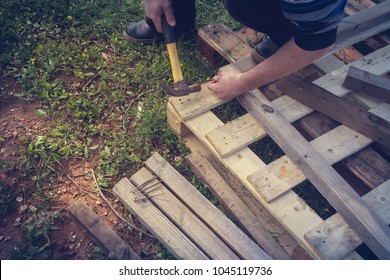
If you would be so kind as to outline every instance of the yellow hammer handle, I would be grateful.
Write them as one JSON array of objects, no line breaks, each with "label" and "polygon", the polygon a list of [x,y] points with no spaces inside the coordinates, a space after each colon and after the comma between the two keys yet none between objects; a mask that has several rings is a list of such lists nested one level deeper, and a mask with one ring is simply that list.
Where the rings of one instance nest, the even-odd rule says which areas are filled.
[{"label": "yellow hammer handle", "polygon": [[179,60],[178,53],[176,45],[176,43],[169,43],[168,45],[167,43],[167,48],[173,75],[174,82],[182,81],[183,80],[183,76]]}]

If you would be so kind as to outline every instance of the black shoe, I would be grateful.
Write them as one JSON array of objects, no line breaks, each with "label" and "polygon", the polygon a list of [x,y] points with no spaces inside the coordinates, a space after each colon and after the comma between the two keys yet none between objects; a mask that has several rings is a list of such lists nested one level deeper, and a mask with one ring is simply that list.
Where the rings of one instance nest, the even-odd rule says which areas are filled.
[{"label": "black shoe", "polygon": [[146,20],[143,20],[132,25],[128,26],[124,32],[124,37],[127,41],[132,42],[147,44],[150,44],[159,42],[164,40],[164,37],[162,33],[157,32],[157,31],[153,23],[150,19],[146,18]]},{"label": "black shoe", "polygon": [[262,62],[265,58],[272,56],[275,52],[279,50],[281,46],[276,45],[267,35],[263,37],[262,41],[255,46],[251,54],[252,58],[258,63]]}]

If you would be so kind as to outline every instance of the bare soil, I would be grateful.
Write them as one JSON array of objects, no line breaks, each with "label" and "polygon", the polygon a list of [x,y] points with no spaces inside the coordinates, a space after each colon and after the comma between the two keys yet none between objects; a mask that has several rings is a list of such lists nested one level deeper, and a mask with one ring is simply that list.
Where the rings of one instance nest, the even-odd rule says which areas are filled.
[{"label": "bare soil", "polygon": [[[155,253],[155,240],[145,235],[140,235],[139,231],[130,228],[109,207],[108,203],[121,215],[126,212],[120,203],[115,202],[111,194],[105,192],[106,200],[102,199],[101,195],[97,191],[92,168],[95,164],[94,159],[73,158],[61,163],[56,168],[62,176],[54,181],[54,187],[51,187],[47,194],[50,199],[46,208],[51,212],[56,211],[61,214],[61,219],[54,219],[56,229],[49,232],[51,243],[50,247],[39,254],[33,256],[34,259],[103,259],[108,258],[88,236],[86,232],[76,225],[70,218],[66,208],[80,198],[103,220],[112,228],[138,253],[144,258],[152,258]],[[47,120],[33,112],[41,107],[39,103],[27,103],[14,96],[19,90],[11,79],[7,80],[1,79],[0,84],[2,94],[0,98],[0,136],[3,140],[0,146],[0,158],[7,163],[6,170],[0,170],[0,178],[15,196],[14,209],[4,217],[0,217],[0,259],[14,258],[16,252],[29,249],[21,247],[25,231],[21,224],[31,216],[31,210],[42,202],[34,197],[35,185],[30,176],[25,176],[22,165],[25,159],[28,144],[39,135],[44,135],[48,131]],[[36,160],[34,168],[39,168],[39,159]]]}]

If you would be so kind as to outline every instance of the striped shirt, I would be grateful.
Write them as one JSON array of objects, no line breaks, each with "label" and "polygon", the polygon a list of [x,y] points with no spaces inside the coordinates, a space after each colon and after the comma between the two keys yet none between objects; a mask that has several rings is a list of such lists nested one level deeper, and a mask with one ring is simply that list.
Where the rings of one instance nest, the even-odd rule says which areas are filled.
[{"label": "striped shirt", "polygon": [[331,45],[336,41],[337,27],[344,15],[344,8],[347,0],[280,0],[280,4],[282,9],[283,14],[287,19],[291,21],[296,31],[295,40],[298,46],[307,50],[314,50],[326,47]]}]

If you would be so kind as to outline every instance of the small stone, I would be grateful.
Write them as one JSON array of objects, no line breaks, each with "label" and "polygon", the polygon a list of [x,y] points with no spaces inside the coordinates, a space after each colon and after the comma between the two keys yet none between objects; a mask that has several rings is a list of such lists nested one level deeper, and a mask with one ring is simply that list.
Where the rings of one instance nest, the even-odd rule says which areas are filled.
[{"label": "small stone", "polygon": [[11,241],[13,239],[9,236],[5,238],[5,242]]},{"label": "small stone", "polygon": [[0,241],[1,241],[5,238],[4,237],[2,234],[0,237]]},{"label": "small stone", "polygon": [[94,202],[97,204],[95,205],[101,205],[101,202],[99,201]]},{"label": "small stone", "polygon": [[25,204],[25,205],[20,206],[18,211],[20,212],[18,213],[23,213],[24,212],[28,209],[28,205]]},{"label": "small stone", "polygon": [[23,201],[23,198],[20,194],[18,197],[17,195],[16,201],[20,203],[21,202]]}]

